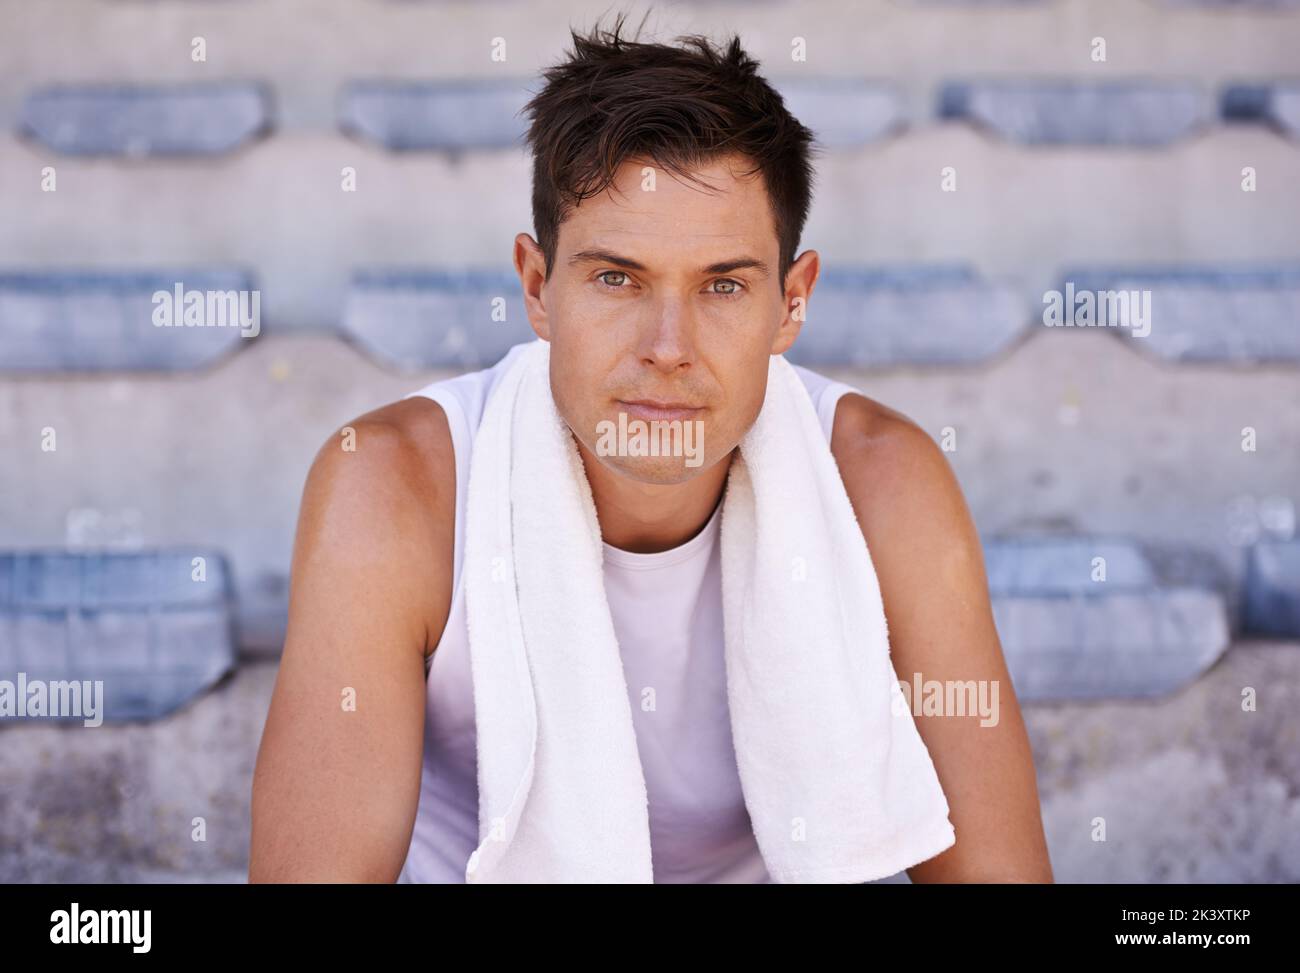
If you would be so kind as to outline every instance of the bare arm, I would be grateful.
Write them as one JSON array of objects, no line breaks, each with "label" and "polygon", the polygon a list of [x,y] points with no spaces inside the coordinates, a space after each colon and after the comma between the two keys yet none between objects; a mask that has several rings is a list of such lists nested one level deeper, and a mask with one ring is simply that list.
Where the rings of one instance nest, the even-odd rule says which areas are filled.
[{"label": "bare arm", "polygon": [[320,449],[306,480],[293,556],[287,636],[254,773],[249,881],[253,882],[391,882],[397,878],[409,847],[419,795],[425,703],[424,655],[438,641],[449,610],[455,479],[450,440],[442,410],[427,400],[413,399],[388,406],[353,421],[355,451],[343,450],[343,437],[337,434]]},{"label": "bare arm", "polygon": [[979,538],[949,462],[930,437],[907,418],[861,395],[847,394],[839,401],[832,445],[880,581],[890,638],[892,659],[897,677],[911,686],[915,672],[924,680],[983,682],[987,690],[997,687],[997,724],[982,727],[980,715],[919,715],[914,717],[949,802],[957,842],[946,851],[907,870],[913,882],[1052,882],[1052,873],[1042,824],[1032,752],[994,624]]}]

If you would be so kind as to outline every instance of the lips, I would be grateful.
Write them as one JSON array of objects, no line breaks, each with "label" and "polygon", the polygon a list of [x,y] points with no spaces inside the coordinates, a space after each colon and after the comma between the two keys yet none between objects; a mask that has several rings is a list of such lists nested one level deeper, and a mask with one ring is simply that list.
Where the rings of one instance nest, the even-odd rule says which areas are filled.
[{"label": "lips", "polygon": [[628,401],[618,400],[618,406],[630,416],[645,420],[659,420],[663,421],[686,420],[698,417],[704,411],[703,407],[695,407],[688,403],[660,402],[649,400]]}]

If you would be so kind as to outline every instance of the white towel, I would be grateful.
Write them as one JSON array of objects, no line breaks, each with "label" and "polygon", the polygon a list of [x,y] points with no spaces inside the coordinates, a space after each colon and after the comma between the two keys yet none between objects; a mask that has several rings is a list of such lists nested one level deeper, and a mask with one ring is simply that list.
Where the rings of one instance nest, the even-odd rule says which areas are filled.
[{"label": "white towel", "polygon": [[[740,782],[759,850],[775,882],[864,882],[891,875],[938,854],[956,842],[945,795],[902,695],[890,657],[879,587],[863,536],[807,393],[784,356],[771,357],[765,403],[733,460],[723,500],[720,540],[728,702]],[[526,347],[493,387],[475,439],[467,499],[466,597],[477,734],[480,843],[466,865],[467,882],[653,882],[647,799],[624,672],[603,584],[602,541],[592,494],[572,434],[556,409],[549,385],[549,343],[537,338]]]}]

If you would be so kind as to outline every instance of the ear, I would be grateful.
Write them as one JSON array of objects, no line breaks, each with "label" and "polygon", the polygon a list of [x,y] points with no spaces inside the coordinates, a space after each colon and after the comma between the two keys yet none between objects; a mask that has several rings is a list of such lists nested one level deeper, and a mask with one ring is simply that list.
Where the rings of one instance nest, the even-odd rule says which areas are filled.
[{"label": "ear", "polygon": [[540,246],[529,234],[519,233],[514,240],[513,262],[521,283],[526,313],[533,330],[538,337],[547,341],[551,340],[548,318],[544,303],[543,292],[546,281],[544,254]]},{"label": "ear", "polygon": [[819,254],[813,249],[802,253],[793,263],[785,276],[784,315],[773,342],[771,354],[782,354],[792,346],[806,318],[810,301],[820,270]]}]

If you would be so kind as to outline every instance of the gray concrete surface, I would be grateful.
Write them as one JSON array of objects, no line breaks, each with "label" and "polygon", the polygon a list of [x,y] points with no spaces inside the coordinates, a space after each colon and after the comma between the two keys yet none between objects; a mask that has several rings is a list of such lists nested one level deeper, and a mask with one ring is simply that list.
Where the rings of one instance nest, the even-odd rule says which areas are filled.
[{"label": "gray concrete surface", "polygon": [[[1300,882],[1300,643],[1237,642],[1214,668],[1190,687],[1159,700],[1025,705],[1054,872],[1058,882]],[[0,882],[246,882],[252,771],[277,667],[274,662],[248,662],[217,689],[158,724],[87,729],[8,725],[0,728]],[[1258,711],[1242,712],[1244,687],[1257,689]],[[194,817],[206,818],[207,842],[191,840]],[[1106,819],[1106,841],[1093,841],[1097,817]],[[907,882],[905,873],[887,883]]]}]

